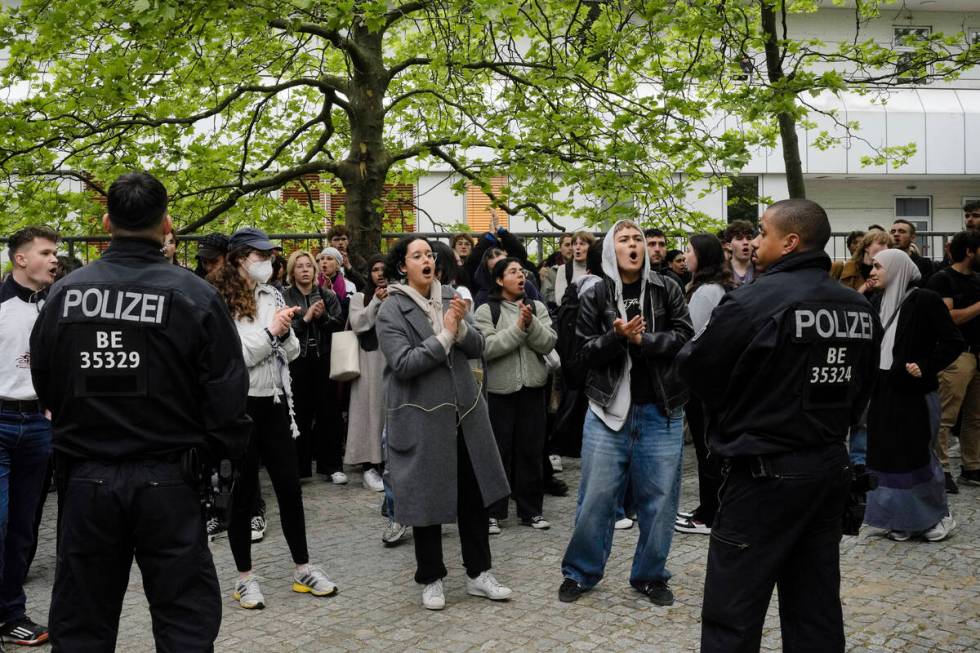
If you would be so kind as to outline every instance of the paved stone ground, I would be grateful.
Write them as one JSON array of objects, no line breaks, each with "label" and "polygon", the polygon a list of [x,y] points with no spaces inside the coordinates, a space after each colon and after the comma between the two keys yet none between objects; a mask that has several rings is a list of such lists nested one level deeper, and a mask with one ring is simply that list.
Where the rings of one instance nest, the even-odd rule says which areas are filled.
[{"label": "paved stone ground", "polygon": [[[669,562],[676,602],[671,608],[657,608],[628,586],[629,567],[638,529],[617,532],[604,582],[572,605],[557,601],[561,556],[568,541],[574,512],[574,497],[546,498],[545,511],[554,526],[548,531],[537,531],[508,520],[501,535],[490,538],[497,577],[516,591],[513,600],[500,604],[466,595],[455,527],[444,528],[445,555],[450,574],[446,580],[447,608],[438,614],[420,608],[420,588],[413,583],[414,557],[410,541],[394,549],[384,549],[379,539],[384,522],[378,511],[380,495],[361,488],[359,474],[351,473],[351,485],[336,487],[320,481],[303,486],[312,561],[322,564],[342,590],[335,598],[319,599],[290,592],[291,564],[272,500],[266,539],[253,547],[253,556],[268,606],[264,611],[243,611],[230,599],[236,574],[226,537],[212,545],[224,599],[223,625],[216,647],[218,651],[588,651],[697,651],[700,607],[708,539],[702,536],[676,534]],[[845,537],[841,546],[844,608],[849,651],[873,652],[977,651],[980,647],[980,523],[980,488],[964,487],[960,495],[951,497],[951,509],[960,527],[951,539],[939,544]],[[29,615],[44,623],[54,574],[54,510],[52,494],[41,533],[41,545],[27,587]],[[149,617],[138,570],[134,567],[123,609],[117,651],[153,651]],[[685,448],[685,472],[681,506],[692,507],[697,503],[693,448]],[[766,624],[762,649],[777,652],[781,647],[775,597]],[[562,476],[574,489],[579,476],[579,461],[566,458]],[[269,500],[273,492],[266,481],[264,493]]]}]

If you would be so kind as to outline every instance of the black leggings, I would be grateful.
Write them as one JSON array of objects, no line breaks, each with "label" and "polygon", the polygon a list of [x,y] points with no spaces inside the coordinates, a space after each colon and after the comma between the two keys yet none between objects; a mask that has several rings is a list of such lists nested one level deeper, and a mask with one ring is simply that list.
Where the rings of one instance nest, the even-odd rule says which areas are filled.
[{"label": "black leggings", "polygon": [[271,479],[279,507],[282,529],[295,565],[309,563],[302,496],[297,470],[296,454],[291,432],[287,404],[284,396],[277,405],[272,397],[250,397],[247,401],[247,411],[253,422],[252,433],[233,494],[232,513],[228,531],[231,549],[238,569],[241,573],[252,569],[250,524],[259,490],[258,470],[260,457]]},{"label": "black leggings", "polygon": [[[531,388],[525,387],[512,394],[488,394],[488,404],[491,423],[500,454],[512,491],[511,497],[515,500],[518,517],[524,521],[543,514],[543,472],[541,462],[545,444],[545,425],[546,419],[545,388]],[[508,513],[508,499],[504,498],[490,506],[490,516],[500,519],[506,518]]]},{"label": "black leggings", "polygon": [[308,355],[297,359],[290,365],[296,421],[301,433],[295,443],[300,477],[312,477],[312,460],[316,460],[316,472],[326,475],[343,470],[342,455],[345,427],[341,412],[342,386],[329,378],[329,356]]},{"label": "black leggings", "polygon": [[[461,432],[457,436],[457,519],[463,562],[468,576],[473,579],[491,568],[491,559],[488,529],[488,512],[483,503],[481,492]],[[414,580],[420,584],[428,584],[447,576],[447,571],[443,561],[441,525],[421,526],[412,527],[417,568]]]},{"label": "black leggings", "polygon": [[685,407],[685,412],[697,455],[700,505],[694,510],[694,519],[703,523],[707,526],[711,527],[718,509],[718,495],[722,481],[721,466],[719,456],[709,452],[708,440],[708,418],[705,407],[700,399],[692,397]]}]

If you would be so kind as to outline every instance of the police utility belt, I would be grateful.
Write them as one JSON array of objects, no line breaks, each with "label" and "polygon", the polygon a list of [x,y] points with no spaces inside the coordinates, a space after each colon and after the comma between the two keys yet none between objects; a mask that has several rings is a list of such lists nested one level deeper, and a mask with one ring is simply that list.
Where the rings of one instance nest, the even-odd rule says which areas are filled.
[{"label": "police utility belt", "polygon": [[844,445],[840,442],[794,451],[751,456],[740,456],[723,459],[723,472],[726,474],[734,470],[747,470],[753,479],[770,479],[788,475],[799,475],[803,470],[801,462],[813,459],[814,456],[820,456],[829,450],[837,448],[843,449]]}]

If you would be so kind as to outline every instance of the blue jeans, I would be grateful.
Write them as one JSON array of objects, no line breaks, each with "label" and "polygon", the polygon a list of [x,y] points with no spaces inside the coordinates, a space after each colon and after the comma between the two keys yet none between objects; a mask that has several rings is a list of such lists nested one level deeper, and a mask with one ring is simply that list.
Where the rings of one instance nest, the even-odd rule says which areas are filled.
[{"label": "blue jeans", "polygon": [[581,464],[582,470],[574,530],[562,562],[562,574],[588,590],[601,580],[612,545],[617,504],[623,495],[625,484],[629,481],[638,519],[640,532],[636,547],[630,578],[631,585],[639,588],[650,582],[667,580],[671,577],[665,565],[671,543],[680,490],[683,431],[680,409],[668,417],[654,404],[633,405],[623,427],[618,433],[609,428],[589,409],[584,426]]},{"label": "blue jeans", "polygon": [[851,425],[848,444],[850,460],[853,465],[866,465],[868,441],[867,425],[868,417],[868,407],[866,406],[857,424]]},{"label": "blue jeans", "polygon": [[26,414],[18,411],[3,410],[0,414],[0,622],[14,621],[24,616],[26,599],[23,588],[34,548],[34,524],[37,507],[42,495],[51,448],[51,423],[39,413]]}]

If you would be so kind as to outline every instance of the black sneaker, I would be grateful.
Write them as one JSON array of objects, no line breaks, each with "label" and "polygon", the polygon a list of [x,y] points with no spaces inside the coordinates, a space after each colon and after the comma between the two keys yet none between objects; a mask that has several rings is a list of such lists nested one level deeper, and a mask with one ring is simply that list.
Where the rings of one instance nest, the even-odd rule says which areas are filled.
[{"label": "black sneaker", "polygon": [[562,602],[569,603],[576,601],[586,590],[576,582],[569,578],[565,578],[558,591],[559,600]]},{"label": "black sneaker", "polygon": [[34,622],[29,618],[25,616],[20,619],[6,623],[0,629],[0,636],[12,643],[23,646],[34,646],[42,644],[48,641],[49,635],[46,627]]},{"label": "black sneaker", "polygon": [[947,494],[959,494],[959,489],[950,472],[944,472],[945,480],[945,489]]},{"label": "black sneaker", "polygon": [[958,479],[960,483],[972,486],[980,486],[980,470],[975,470],[969,471],[961,469],[961,473]]},{"label": "black sneaker", "polygon": [[660,606],[671,606],[674,602],[674,596],[666,581],[654,581],[636,589],[648,597],[651,603]]},{"label": "black sneaker", "polygon": [[567,484],[563,481],[552,476],[550,479],[545,480],[544,487],[544,492],[552,496],[559,497],[563,497],[567,495],[569,489]]}]

